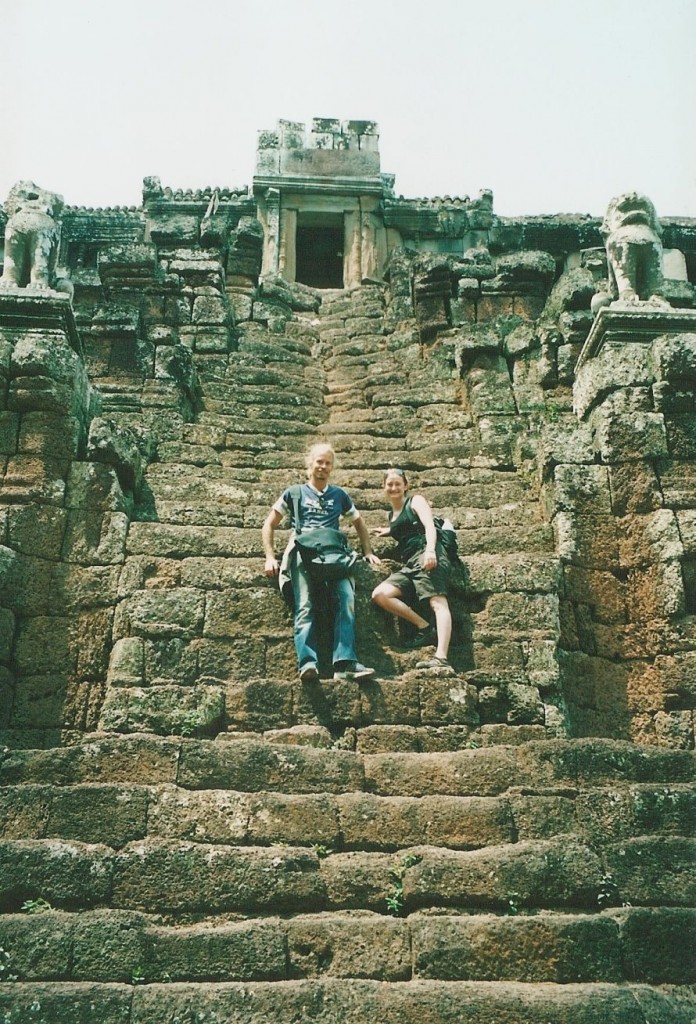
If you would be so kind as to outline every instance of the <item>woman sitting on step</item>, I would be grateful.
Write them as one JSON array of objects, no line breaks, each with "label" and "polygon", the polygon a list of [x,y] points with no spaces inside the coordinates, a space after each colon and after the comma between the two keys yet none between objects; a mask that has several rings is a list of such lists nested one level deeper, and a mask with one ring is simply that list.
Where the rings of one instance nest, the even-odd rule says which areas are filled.
[{"label": "woman sitting on step", "polygon": [[[375,588],[372,595],[373,601],[384,610],[411,623],[416,629],[415,636],[408,646],[415,649],[435,644],[435,655],[417,663],[419,669],[452,669],[447,660],[452,628],[452,621],[447,595],[447,585],[451,570],[450,562],[438,536],[430,505],[422,495],[407,496],[408,482],[405,471],[391,467],[384,473],[384,492],[392,508],[389,514],[389,526],[375,530],[377,536],[391,536],[397,543],[397,557],[404,565]],[[434,613],[435,628],[416,609],[420,602],[427,602]]]}]

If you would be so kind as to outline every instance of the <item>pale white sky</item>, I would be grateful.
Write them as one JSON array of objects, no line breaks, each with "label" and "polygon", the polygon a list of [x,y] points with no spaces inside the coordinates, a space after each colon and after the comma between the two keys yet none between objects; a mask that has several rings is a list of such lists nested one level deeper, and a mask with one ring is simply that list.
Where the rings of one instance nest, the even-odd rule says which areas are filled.
[{"label": "pale white sky", "polygon": [[650,195],[660,216],[696,216],[696,0],[341,0],[266,0],[262,3],[215,0],[0,0],[0,30],[3,86],[0,95],[0,202],[18,179],[26,178],[63,195],[68,205],[139,205],[143,176],[157,175],[172,188],[252,185],[257,129],[273,129],[278,118],[309,122],[314,116],[378,121],[383,171],[396,174],[396,192],[407,197],[476,194],[484,187],[494,190],[496,212],[508,216],[558,212],[602,214],[611,196],[634,188]]}]

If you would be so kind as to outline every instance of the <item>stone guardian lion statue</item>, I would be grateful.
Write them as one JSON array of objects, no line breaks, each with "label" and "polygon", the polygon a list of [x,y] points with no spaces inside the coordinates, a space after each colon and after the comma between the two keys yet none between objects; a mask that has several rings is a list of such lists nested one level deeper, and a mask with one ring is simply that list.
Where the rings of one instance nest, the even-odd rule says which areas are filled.
[{"label": "stone guardian lion statue", "polygon": [[668,306],[662,295],[663,283],[661,228],[654,206],[649,198],[636,192],[629,192],[614,198],[609,204],[601,229],[606,246],[609,280],[609,293],[598,294],[592,304],[594,312],[612,300],[631,305],[646,302],[663,307]]},{"label": "stone guardian lion statue", "polygon": [[11,189],[5,207],[8,218],[5,233],[5,244],[3,273],[0,279],[0,288],[6,290],[26,287],[38,290],[49,290],[56,286],[55,272],[60,234],[60,219],[64,205],[62,196],[43,190],[30,181],[20,181]]}]

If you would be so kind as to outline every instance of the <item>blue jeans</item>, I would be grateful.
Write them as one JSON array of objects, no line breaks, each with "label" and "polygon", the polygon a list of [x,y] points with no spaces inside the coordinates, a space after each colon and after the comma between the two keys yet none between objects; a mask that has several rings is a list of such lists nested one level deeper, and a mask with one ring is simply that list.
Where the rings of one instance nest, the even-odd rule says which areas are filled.
[{"label": "blue jeans", "polygon": [[306,570],[298,557],[292,557],[290,568],[294,599],[294,643],[300,670],[309,663],[317,664],[318,660],[314,601],[328,598],[337,604],[334,610],[333,663],[357,660],[355,645],[355,586],[352,578],[344,578],[312,589]]}]

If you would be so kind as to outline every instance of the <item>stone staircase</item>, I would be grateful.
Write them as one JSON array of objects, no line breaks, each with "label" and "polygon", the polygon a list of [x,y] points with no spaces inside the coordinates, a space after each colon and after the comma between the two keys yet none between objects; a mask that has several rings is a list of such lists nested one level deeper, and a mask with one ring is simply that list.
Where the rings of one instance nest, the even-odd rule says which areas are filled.
[{"label": "stone staircase", "polygon": [[[247,321],[226,361],[200,358],[201,410],[176,439],[161,442],[129,534],[100,730],[71,747],[0,752],[0,1019],[5,1024],[211,1024],[276,1022],[476,1024],[684,1024],[694,1020],[694,754],[600,739],[566,740],[557,654],[559,577],[552,535],[536,493],[517,467],[513,448],[525,422],[508,410],[500,423],[485,410],[505,407],[505,374],[484,397],[473,377],[465,389],[447,340],[424,347],[413,323],[392,324],[379,286],[324,295],[319,315],[302,314],[280,328]],[[259,530],[270,505],[287,483],[302,477],[304,451],[318,437],[331,439],[339,455],[334,481],[347,487],[371,527],[385,523],[381,468],[400,464],[437,510],[456,522],[464,568],[452,594],[455,677],[415,671],[416,654],[398,649],[399,634],[369,601],[376,574],[363,564],[357,576],[359,654],[379,670],[374,683],[298,683],[287,612],[263,575]]]}]

